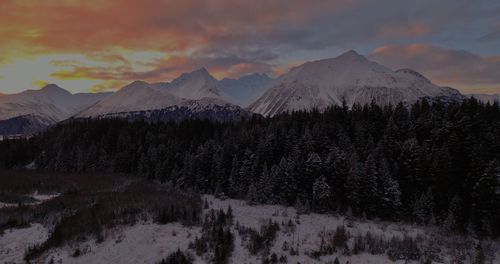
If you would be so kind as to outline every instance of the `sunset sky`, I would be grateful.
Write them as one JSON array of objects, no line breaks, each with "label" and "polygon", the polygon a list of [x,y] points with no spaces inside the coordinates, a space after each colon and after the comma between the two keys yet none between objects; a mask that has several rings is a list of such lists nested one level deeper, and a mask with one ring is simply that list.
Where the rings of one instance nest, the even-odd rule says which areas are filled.
[{"label": "sunset sky", "polygon": [[35,89],[47,83],[55,83],[72,92],[101,91],[115,90],[134,80],[143,80],[151,82],[169,81],[183,72],[205,67],[217,78],[235,77],[254,72],[261,72],[276,76],[305,61],[333,57],[352,48],[369,58],[392,68],[412,68],[424,74],[437,84],[455,87],[466,93],[500,93],[500,0],[385,1],[309,0],[206,0],[0,0],[0,93],[14,93],[30,88]]}]

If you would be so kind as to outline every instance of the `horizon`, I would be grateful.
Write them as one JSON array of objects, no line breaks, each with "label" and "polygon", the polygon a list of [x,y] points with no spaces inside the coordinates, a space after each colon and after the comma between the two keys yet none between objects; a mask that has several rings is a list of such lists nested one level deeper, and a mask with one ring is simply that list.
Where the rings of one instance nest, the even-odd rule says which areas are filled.
[{"label": "horizon", "polygon": [[395,70],[401,68],[410,68],[422,74],[438,85],[454,87],[464,93],[500,94],[500,16],[500,3],[493,1],[470,2],[466,1],[450,1],[409,3],[405,1],[385,1],[384,5],[392,5],[390,10],[380,8],[380,2],[362,1],[335,1],[310,3],[299,1],[276,1],[257,4],[243,1],[222,1],[210,2],[186,1],[182,3],[158,0],[137,1],[131,0],[122,1],[114,0],[98,1],[66,0],[42,2],[6,0],[1,2],[0,21],[5,26],[0,32],[0,37],[4,40],[0,45],[0,93],[9,94],[42,87],[52,82],[74,93],[87,92],[114,91],[136,80],[143,80],[150,83],[170,81],[182,73],[204,67],[217,79],[234,78],[253,73],[264,73],[274,78],[305,62],[335,57],[352,49],[371,60]]},{"label": "horizon", "polygon": [[[222,81],[226,79],[233,80],[237,80],[242,78],[246,76],[259,75],[264,75],[274,80],[276,80],[290,71],[295,67],[297,67],[309,62],[313,62],[317,61],[322,60],[334,59],[344,54],[348,53],[353,52],[358,55],[360,55],[371,61],[370,59],[354,50],[351,49],[342,53],[335,57],[315,60],[310,61],[306,61],[302,64],[291,67],[285,72],[278,75],[272,75],[262,72],[256,72],[242,73],[242,75],[233,77],[226,77],[218,78],[214,76],[207,68],[203,66],[184,72],[170,80],[162,80],[155,82],[149,82],[145,80],[133,80],[127,83],[120,87],[111,90],[97,91],[93,91],[89,89],[89,91],[77,92],[72,92],[71,90],[56,83],[46,83],[40,87],[36,87],[28,88],[24,90],[18,92],[12,93],[0,93],[0,96],[17,94],[26,91],[41,90],[47,87],[56,85],[55,86],[69,92],[73,94],[86,93],[112,93],[116,92],[129,85],[136,82],[144,82],[149,84],[162,83],[172,83],[175,79],[180,78],[183,74],[187,74],[199,71],[204,70],[212,77],[218,81]],[[457,88],[451,86],[464,94],[474,94],[481,95],[483,94],[500,95],[500,91],[497,93],[483,93],[479,92],[475,93],[469,93],[461,91]],[[389,68],[393,71],[396,71],[406,69],[415,70],[411,68],[404,67],[395,69]]]}]

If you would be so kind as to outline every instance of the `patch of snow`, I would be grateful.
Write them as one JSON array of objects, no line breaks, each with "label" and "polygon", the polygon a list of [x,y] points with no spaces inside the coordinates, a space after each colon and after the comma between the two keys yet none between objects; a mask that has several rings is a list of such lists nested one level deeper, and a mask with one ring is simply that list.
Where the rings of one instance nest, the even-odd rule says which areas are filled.
[{"label": "patch of snow", "polygon": [[0,232],[0,263],[23,263],[24,254],[28,247],[44,242],[48,237],[48,233],[47,229],[40,224],[33,224],[28,228],[18,229],[14,229],[5,231],[3,235]]},{"label": "patch of snow", "polygon": [[20,93],[5,95],[0,97],[0,120],[5,120],[20,116],[37,116],[46,121],[48,125],[64,120],[92,105],[109,95],[109,93],[93,93],[72,94],[56,85],[50,84],[39,90],[28,90]]},{"label": "patch of snow", "polygon": [[[80,263],[84,264],[91,263],[97,264],[102,263],[156,263],[178,249],[182,250],[186,250],[190,241],[194,240],[195,236],[200,233],[200,227],[194,227],[190,228],[177,224],[160,225],[148,223],[143,223],[133,226],[124,228],[120,230],[114,230],[114,234],[107,238],[104,242],[97,244],[93,241],[70,245],[51,251],[44,256],[46,262],[53,259],[55,263]],[[75,257],[71,256],[77,248],[82,252],[82,255]]]},{"label": "patch of snow", "polygon": [[313,61],[294,68],[274,82],[271,88],[249,107],[251,111],[268,116],[272,116],[284,112],[296,110],[310,110],[314,108],[322,110],[331,105],[341,105],[344,100],[349,107],[355,104],[367,104],[373,102],[383,105],[391,104],[395,105],[400,102],[413,102],[423,97],[455,97],[460,95],[457,90],[436,86],[423,76],[415,71],[406,69],[395,71],[377,63],[369,60],[354,51],[350,51],[335,58]]},{"label": "patch of snow", "polygon": [[[388,238],[394,236],[403,237],[405,234],[414,237],[418,235],[424,235],[426,231],[411,226],[392,223],[378,223],[367,221],[357,221],[353,222],[341,216],[337,216],[321,214],[308,214],[298,215],[296,210],[292,207],[285,207],[277,205],[266,205],[250,206],[244,201],[231,199],[221,200],[217,199],[212,196],[205,196],[211,208],[216,209],[221,209],[225,211],[231,206],[235,221],[241,225],[259,230],[263,222],[269,219],[279,223],[286,223],[291,219],[296,226],[296,232],[286,234],[280,231],[270,252],[276,252],[279,258],[282,254],[287,256],[288,263],[324,263],[334,260],[337,256],[342,263],[348,261],[352,264],[365,263],[405,263],[403,262],[391,262],[386,255],[375,255],[363,254],[352,256],[343,256],[340,254],[336,254],[328,256],[323,256],[320,260],[316,260],[309,257],[304,253],[319,249],[321,241],[319,234],[324,231],[333,231],[339,226],[344,225],[348,231],[353,235],[371,233],[375,235],[382,235]],[[262,263],[259,256],[250,255],[247,249],[241,246],[241,239],[235,230],[235,250],[233,254],[231,263]],[[300,255],[296,256],[292,256],[282,250],[283,243],[286,242],[290,245],[298,245]]]},{"label": "patch of snow", "polygon": [[[283,255],[287,257],[287,263],[327,263],[338,258],[341,263],[359,264],[364,263],[380,264],[385,263],[407,263],[403,261],[392,261],[385,255],[371,255],[367,253],[363,253],[356,255],[343,255],[339,252],[315,260],[305,253],[318,249],[321,241],[319,234],[334,230],[339,226],[343,225],[352,236],[369,233],[389,239],[394,236],[400,237],[409,236],[414,238],[418,236],[427,239],[434,239],[437,232],[431,228],[399,223],[353,219],[342,216],[322,214],[298,214],[294,208],[275,205],[248,205],[245,201],[231,199],[221,200],[209,195],[202,196],[208,201],[210,209],[204,209],[205,215],[211,209],[221,209],[226,211],[230,205],[233,211],[234,223],[259,230],[261,225],[270,219],[280,224],[287,223],[290,219],[295,225],[295,231],[287,231],[282,226],[271,249],[271,253],[276,253],[278,258]],[[194,263],[208,263],[204,256],[200,257],[187,247],[198,236],[200,236],[201,227],[185,227],[178,223],[162,225],[146,222],[130,226],[124,226],[106,231],[108,234],[103,242],[97,243],[93,240],[82,242],[73,242],[60,248],[53,249],[44,254],[41,260],[48,264],[52,259],[56,263],[156,263],[178,249],[189,252],[195,257]],[[0,248],[8,246],[9,250],[4,250],[0,257],[10,255],[9,260],[13,259],[17,260],[21,259],[25,248],[36,241],[42,242],[46,235],[46,230],[34,224],[33,234],[29,234],[28,230],[15,230],[0,237]],[[234,250],[230,259],[230,263],[253,263],[257,264],[262,262],[261,256],[250,254],[238,232],[233,224],[232,231],[235,237]],[[299,255],[290,255],[290,251],[284,251],[282,247],[285,242],[294,246],[298,246]],[[77,248],[83,253],[77,257],[72,256]],[[443,248],[441,254],[448,254],[447,248]],[[444,256],[444,263],[451,262]],[[494,247],[498,249],[498,244],[493,243]]]},{"label": "patch of snow", "polygon": [[[39,194],[38,191],[36,191],[32,194],[28,195],[28,197],[30,197],[36,200],[36,201],[29,203],[22,203],[22,205],[27,206],[31,206],[40,204],[57,197],[61,194],[57,193],[49,194]],[[16,203],[4,203],[0,202],[0,208],[15,207],[16,207],[20,204]]]}]

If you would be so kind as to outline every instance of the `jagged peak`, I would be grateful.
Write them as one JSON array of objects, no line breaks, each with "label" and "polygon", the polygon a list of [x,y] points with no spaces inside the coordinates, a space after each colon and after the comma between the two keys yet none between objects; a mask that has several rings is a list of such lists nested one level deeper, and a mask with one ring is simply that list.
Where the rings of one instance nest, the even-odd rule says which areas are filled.
[{"label": "jagged peak", "polygon": [[150,84],[144,81],[134,81],[124,87],[123,88],[129,87],[133,87],[146,86]]},{"label": "jagged peak", "polygon": [[351,50],[348,51],[336,57],[339,58],[365,58],[365,57],[361,55],[357,52],[356,51],[351,49]]},{"label": "jagged peak", "polygon": [[47,84],[47,85],[39,90],[45,93],[56,94],[66,94],[70,95],[72,94],[68,91],[62,88],[55,84]]},{"label": "jagged peak", "polygon": [[200,68],[195,70],[190,73],[194,74],[199,74],[210,75],[209,71],[204,67],[202,67]]},{"label": "jagged peak", "polygon": [[184,73],[180,76],[172,81],[171,84],[175,86],[176,85],[190,79],[197,79],[199,78],[211,81],[216,81],[216,80],[208,71],[205,67],[203,67],[188,73]]},{"label": "jagged peak", "polygon": [[127,85],[121,88],[120,91],[124,91],[134,89],[139,89],[141,88],[150,86],[150,84],[144,81],[136,80],[138,81],[134,81]]}]

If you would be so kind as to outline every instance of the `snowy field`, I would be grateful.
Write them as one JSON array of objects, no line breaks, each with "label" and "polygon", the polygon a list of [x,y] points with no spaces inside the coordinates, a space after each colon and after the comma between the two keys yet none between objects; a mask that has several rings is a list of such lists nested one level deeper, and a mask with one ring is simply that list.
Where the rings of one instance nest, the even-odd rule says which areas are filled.
[{"label": "snowy field", "polygon": [[[52,194],[39,194],[38,192],[34,192],[34,193],[29,195],[28,197],[34,200],[32,202],[24,203],[22,204],[26,206],[31,206],[40,204],[46,201],[50,200],[59,196],[61,194],[56,193]],[[4,203],[0,202],[0,208],[2,208],[15,207],[19,205],[18,203]]]},{"label": "snowy field", "polygon": [[[270,253],[274,253],[279,257],[285,256],[288,263],[334,263],[335,257],[342,263],[356,264],[361,263],[417,263],[419,262],[392,261],[385,255],[372,255],[365,253],[351,255],[340,252],[318,258],[311,257],[310,253],[321,246],[321,235],[334,230],[339,226],[345,226],[348,233],[353,237],[369,232],[375,236],[387,238],[408,236],[414,238],[418,237],[446,241],[445,235],[441,235],[431,228],[389,223],[346,219],[346,217],[316,214],[306,214],[298,215],[295,208],[271,205],[267,206],[251,206],[240,200],[220,200],[210,196],[204,196],[210,209],[204,208],[204,214],[211,209],[221,209],[225,211],[230,207],[233,211],[234,219],[232,230],[235,236],[234,243],[234,250],[230,258],[230,263],[262,263],[262,255],[252,255],[246,247],[242,237],[238,233],[236,226],[250,227],[257,230],[270,219],[284,226],[291,221],[295,224],[293,230],[282,228],[278,231],[275,241],[270,249]],[[75,241],[62,247],[49,250],[39,259],[39,263],[156,263],[178,249],[190,253],[194,259],[194,263],[208,263],[208,256],[198,256],[188,246],[195,238],[200,236],[201,227],[187,227],[177,223],[162,225],[149,222],[142,222],[133,226],[124,226],[106,231],[106,239],[98,244],[95,240],[81,241]],[[39,224],[32,224],[30,228],[7,230],[0,238],[0,263],[23,263],[23,255],[28,246],[42,242],[48,237],[48,230]],[[444,263],[455,263],[452,258],[453,252],[442,249],[441,255]],[[289,250],[284,250],[285,245],[296,246],[298,254],[291,255]],[[464,263],[470,263],[474,253],[463,252],[466,256]],[[499,243],[491,243],[492,247],[489,252],[498,252]],[[491,255],[489,263],[499,263],[500,257],[497,253],[494,260]]]}]

